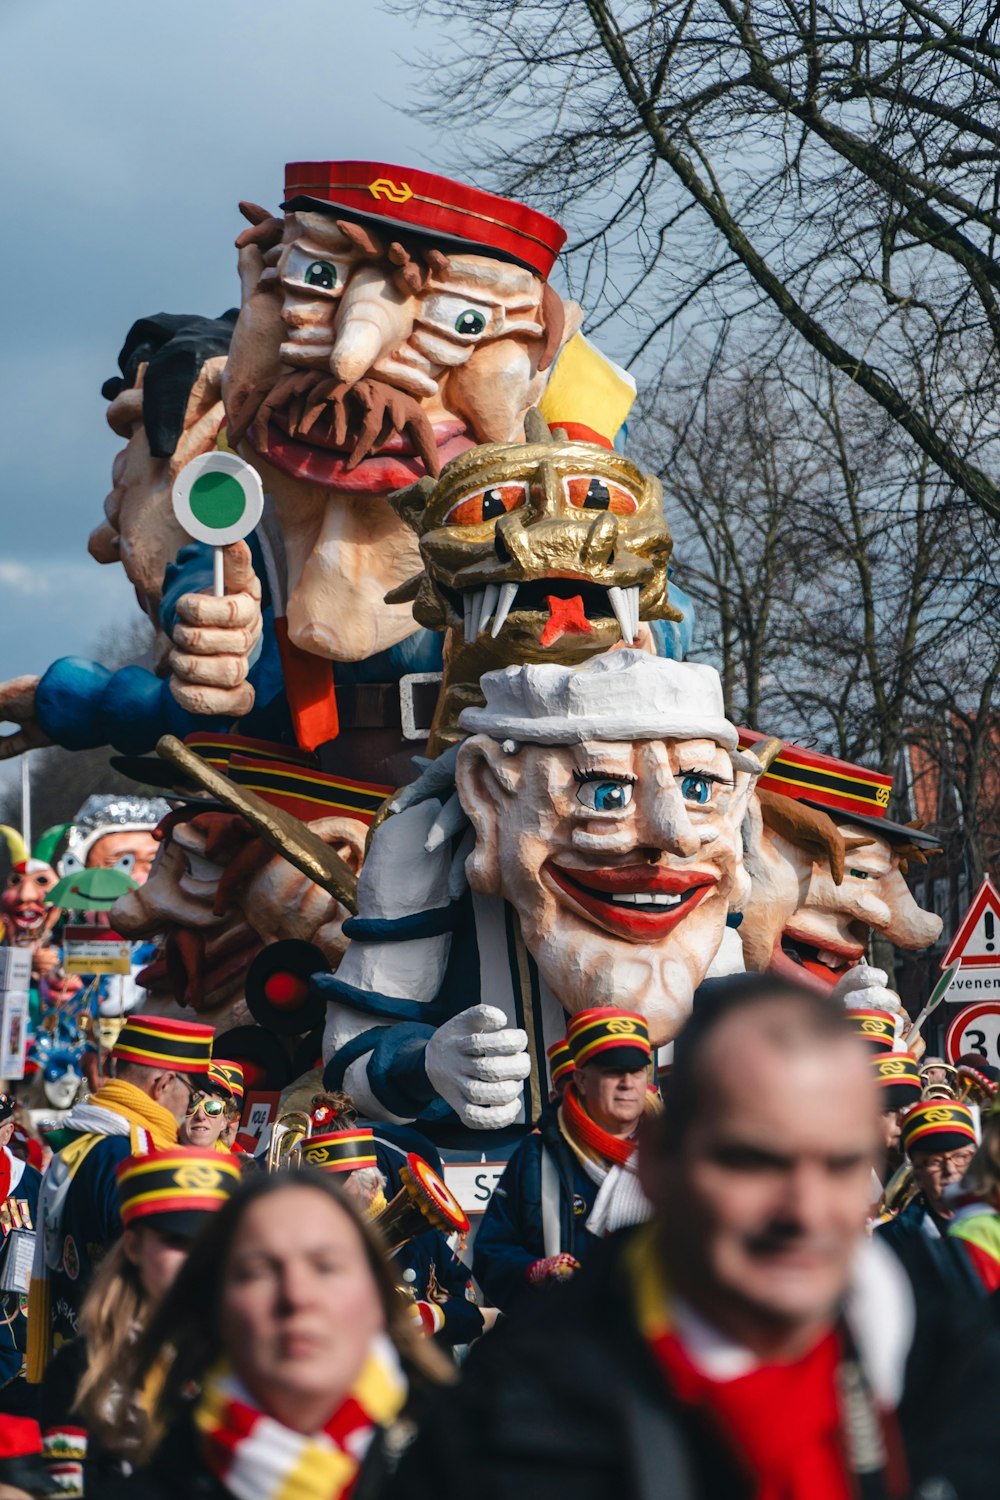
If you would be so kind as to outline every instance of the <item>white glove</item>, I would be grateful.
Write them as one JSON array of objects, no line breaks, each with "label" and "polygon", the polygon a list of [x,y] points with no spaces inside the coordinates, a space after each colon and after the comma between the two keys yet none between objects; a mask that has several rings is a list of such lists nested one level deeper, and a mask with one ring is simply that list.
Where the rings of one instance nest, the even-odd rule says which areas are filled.
[{"label": "white glove", "polygon": [[888,973],[878,968],[870,967],[864,959],[848,970],[837,983],[832,992],[832,997],[849,1009],[872,1009],[890,1012],[896,1017],[896,1036],[900,1037],[904,1023],[909,1027],[909,1018],[897,993],[888,986]]},{"label": "white glove", "polygon": [[532,1069],[524,1030],[507,1026],[505,1013],[496,1007],[481,1004],[460,1013],[442,1025],[427,1044],[424,1061],[427,1077],[437,1092],[456,1112],[464,1124],[475,1129],[501,1129],[515,1122],[521,1109],[522,1084]]}]

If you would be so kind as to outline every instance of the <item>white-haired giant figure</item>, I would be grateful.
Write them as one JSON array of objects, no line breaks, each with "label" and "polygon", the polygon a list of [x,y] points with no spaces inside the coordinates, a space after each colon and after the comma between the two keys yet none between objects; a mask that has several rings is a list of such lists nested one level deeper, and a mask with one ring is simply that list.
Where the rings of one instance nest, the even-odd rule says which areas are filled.
[{"label": "white-haired giant figure", "polygon": [[623,1005],[646,1014],[655,1046],[671,1041],[691,1009],[692,996],[723,944],[728,918],[747,896],[739,827],[762,763],[737,747],[737,732],[725,717],[719,678],[713,669],[620,649],[575,670],[551,664],[512,667],[483,676],[485,707],[466,710],[460,722],[471,734],[451,755],[433,763],[374,836],[359,883],[359,916],[344,926],[352,942],[336,974],[314,976],[312,984],[328,1001],[324,1046],[327,1085],[347,1088],[366,1115],[419,1125],[445,1144],[472,1144],[468,1131],[525,1129],[546,1099],[545,1048],[565,1031],[566,1014],[597,1004]]}]

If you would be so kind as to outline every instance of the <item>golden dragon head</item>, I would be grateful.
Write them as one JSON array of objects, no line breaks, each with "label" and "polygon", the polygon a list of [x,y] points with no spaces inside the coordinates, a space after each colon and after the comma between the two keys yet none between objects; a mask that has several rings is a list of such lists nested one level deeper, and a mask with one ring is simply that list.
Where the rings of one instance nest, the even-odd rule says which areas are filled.
[{"label": "golden dragon head", "polygon": [[389,497],[392,506],[418,536],[424,571],[386,597],[389,603],[412,601],[416,621],[433,630],[453,629],[470,646],[487,634],[518,661],[581,660],[638,637],[640,620],[682,618],[668,602],[667,570],[672,547],[659,481],[613,450],[594,443],[572,440],[558,427],[550,431],[538,411],[531,410],[525,422],[526,443],[482,444],[451,459],[437,480],[427,477]]}]

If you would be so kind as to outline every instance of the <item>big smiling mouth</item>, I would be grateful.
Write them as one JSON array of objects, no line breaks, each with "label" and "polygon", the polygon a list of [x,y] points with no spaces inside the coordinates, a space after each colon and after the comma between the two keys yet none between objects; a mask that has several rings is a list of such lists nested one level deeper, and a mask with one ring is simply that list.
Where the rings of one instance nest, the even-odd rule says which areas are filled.
[{"label": "big smiling mouth", "polygon": [[833,988],[849,969],[858,963],[864,952],[864,945],[838,945],[824,946],[795,935],[787,930],[781,934],[780,945],[781,962],[778,966],[787,973],[802,970],[826,987]]},{"label": "big smiling mouth", "polygon": [[553,883],[600,925],[614,934],[634,940],[661,939],[667,935],[705,899],[717,889],[719,877],[704,871],[685,871],[645,865],[589,870],[566,869],[549,860],[543,867]]},{"label": "big smiling mouth", "polygon": [[[364,459],[352,469],[347,468],[353,446],[335,448],[318,441],[308,442],[290,436],[276,419],[268,424],[268,449],[262,456],[276,468],[290,477],[322,485],[340,492],[379,494],[409,485],[426,474],[426,467],[407,438],[394,434],[377,453]],[[441,466],[476,444],[463,423],[447,422],[433,426]],[[251,447],[256,447],[251,430],[245,437]],[[319,438],[315,427],[311,435]]]}]

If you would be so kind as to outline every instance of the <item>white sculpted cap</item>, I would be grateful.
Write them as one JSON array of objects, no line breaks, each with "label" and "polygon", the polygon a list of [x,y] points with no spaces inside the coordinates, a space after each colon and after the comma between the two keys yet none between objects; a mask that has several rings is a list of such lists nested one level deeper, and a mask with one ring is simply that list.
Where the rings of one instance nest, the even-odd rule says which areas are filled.
[{"label": "white sculpted cap", "polygon": [[738,747],[737,731],[725,717],[720,675],[709,665],[673,661],[636,650],[624,649],[603,654],[576,668],[552,664],[514,666],[484,674],[480,683],[487,702],[483,708],[466,708],[460,716],[459,725],[471,734],[483,733],[498,741],[509,739],[519,743],[572,744],[590,740],[624,742],[645,739],[710,739],[732,752]]}]

